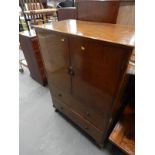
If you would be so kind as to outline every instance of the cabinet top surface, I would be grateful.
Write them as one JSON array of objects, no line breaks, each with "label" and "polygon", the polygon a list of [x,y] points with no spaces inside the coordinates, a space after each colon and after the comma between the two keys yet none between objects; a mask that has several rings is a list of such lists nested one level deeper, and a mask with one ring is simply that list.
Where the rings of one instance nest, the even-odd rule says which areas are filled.
[{"label": "cabinet top surface", "polygon": [[134,47],[134,27],[132,26],[121,25],[115,24],[104,23],[92,22],[76,20],[69,19],[71,20],[67,20],[55,22],[34,26],[35,29],[42,29],[49,30],[62,33],[74,35],[89,38],[104,41],[127,46]]}]

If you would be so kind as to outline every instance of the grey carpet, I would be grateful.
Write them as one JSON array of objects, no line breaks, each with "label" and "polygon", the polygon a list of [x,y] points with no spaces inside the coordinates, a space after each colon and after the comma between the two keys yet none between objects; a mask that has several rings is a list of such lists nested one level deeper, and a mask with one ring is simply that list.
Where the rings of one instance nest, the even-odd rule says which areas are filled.
[{"label": "grey carpet", "polygon": [[20,102],[19,108],[19,112],[20,117],[19,122],[20,129],[19,136],[20,136],[19,143],[20,141],[19,149],[20,155],[110,155],[114,154],[118,155],[122,153],[115,149],[109,144],[104,150],[100,150],[97,146],[92,143],[92,141],[83,134],[82,134],[80,130],[70,123],[63,117],[58,113],[55,112],[53,107],[51,98],[50,93],[48,87],[44,87],[39,84],[32,79],[29,74],[29,70],[26,68],[24,68],[24,73],[19,73],[19,82],[20,86],[19,89],[20,93],[19,104]]}]

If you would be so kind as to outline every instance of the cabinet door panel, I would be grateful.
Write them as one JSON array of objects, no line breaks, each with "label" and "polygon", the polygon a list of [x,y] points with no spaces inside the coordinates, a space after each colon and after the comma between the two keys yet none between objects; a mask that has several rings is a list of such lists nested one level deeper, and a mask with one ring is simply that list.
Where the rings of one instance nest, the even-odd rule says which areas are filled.
[{"label": "cabinet door panel", "polygon": [[[109,118],[110,113],[113,101],[116,95],[118,86],[119,86],[122,76],[123,73],[122,68],[124,69],[126,68],[121,66],[126,66],[126,62],[128,61],[129,53],[122,48],[110,45],[110,46],[106,45],[102,42],[94,41],[88,39],[78,38],[72,37],[70,40],[70,46],[71,64],[75,74],[72,78],[72,94],[74,98],[85,105],[90,107],[99,114],[104,116],[105,117]],[[103,114],[106,113],[106,116]]]},{"label": "cabinet door panel", "polygon": [[68,42],[68,38],[61,35],[45,32],[38,32],[38,36],[41,49],[41,51],[44,62],[47,75],[48,81],[49,86],[51,91],[52,91],[52,95],[57,96],[55,95],[63,96],[63,92],[69,95],[71,87],[70,77],[68,73],[69,59]]}]

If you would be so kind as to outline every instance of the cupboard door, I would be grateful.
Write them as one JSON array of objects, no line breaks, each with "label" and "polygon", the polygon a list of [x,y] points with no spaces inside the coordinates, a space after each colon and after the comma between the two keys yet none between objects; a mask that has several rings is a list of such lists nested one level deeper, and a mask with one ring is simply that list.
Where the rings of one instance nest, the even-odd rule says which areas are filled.
[{"label": "cupboard door", "polygon": [[69,59],[68,40],[68,38],[62,35],[50,33],[42,31],[41,32],[39,31],[37,35],[38,35],[41,51],[45,66],[47,76],[48,80],[49,87],[51,91],[52,96],[63,98],[65,95],[70,93],[71,85],[70,77],[68,73]]},{"label": "cupboard door", "polygon": [[98,114],[104,118],[104,122],[106,125],[106,120],[108,120],[111,114],[111,110],[112,104],[116,95],[120,83],[127,64],[130,53],[122,48],[110,45],[111,46],[98,41],[81,38],[72,37],[70,40],[70,47],[71,65],[74,72],[74,76],[72,76],[72,94],[75,99],[80,102],[87,107],[89,107]]}]

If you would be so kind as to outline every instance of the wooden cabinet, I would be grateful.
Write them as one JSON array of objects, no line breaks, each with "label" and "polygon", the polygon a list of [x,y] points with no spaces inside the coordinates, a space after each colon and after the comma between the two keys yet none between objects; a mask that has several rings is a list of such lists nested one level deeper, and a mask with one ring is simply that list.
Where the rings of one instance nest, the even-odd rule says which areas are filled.
[{"label": "wooden cabinet", "polygon": [[42,57],[40,51],[38,40],[37,38],[34,30],[30,30],[32,31],[24,31],[19,33],[19,39],[22,50],[29,68],[30,72],[30,76],[36,81],[43,85],[45,85],[47,84],[47,80],[45,72],[44,65],[42,59]]},{"label": "wooden cabinet", "polygon": [[124,95],[125,97],[124,101],[124,105],[121,111],[120,110],[120,115],[116,124],[114,128],[109,137],[109,140],[114,144],[117,146],[126,153],[130,155],[134,155],[135,153],[135,76],[130,74],[128,77],[128,82],[127,82],[125,91]]},{"label": "wooden cabinet", "polygon": [[[63,113],[96,140],[97,143],[101,146],[104,144],[109,128],[114,116],[113,109],[116,100],[123,88],[122,87],[129,59],[131,55],[134,45],[133,39],[134,33],[134,28],[111,24],[97,23],[93,23],[84,21],[66,20],[67,21],[55,22],[50,25],[48,24],[39,26],[35,26],[41,49],[41,51],[46,70],[54,107]],[[121,105],[121,103],[117,103],[117,107]],[[101,32],[95,31],[95,29],[100,31]]]},{"label": "wooden cabinet", "polygon": [[86,21],[99,22],[112,23],[116,23],[116,20],[119,8],[120,1],[112,1],[94,0],[76,0],[76,3],[75,3],[77,10],[77,19],[80,20]]}]

